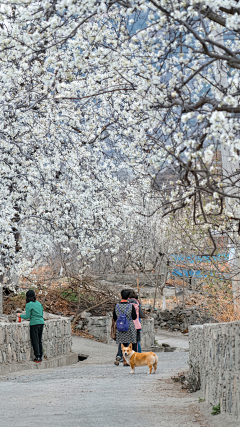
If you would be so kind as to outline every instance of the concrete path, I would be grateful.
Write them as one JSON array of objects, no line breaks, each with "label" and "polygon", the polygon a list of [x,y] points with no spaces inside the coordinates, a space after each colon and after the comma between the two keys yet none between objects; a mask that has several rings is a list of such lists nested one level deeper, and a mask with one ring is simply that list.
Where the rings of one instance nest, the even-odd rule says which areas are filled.
[{"label": "concrete path", "polygon": [[187,368],[188,353],[158,353],[159,363],[156,375],[147,375],[148,367],[138,368],[134,375],[129,374],[130,368],[113,365],[116,352],[116,347],[73,336],[73,349],[80,353],[89,354],[89,358],[72,366],[51,370],[10,374],[6,377],[0,377],[0,427],[7,427],[107,427],[115,427],[129,425],[136,427],[143,427],[148,426],[183,427],[234,427],[240,424],[221,424],[220,416],[214,417],[210,415],[210,409],[207,405],[198,403],[198,395],[185,393],[180,384],[173,383],[170,376]]},{"label": "concrete path", "polygon": [[184,349],[188,349],[189,347],[189,343],[188,336],[184,335],[180,332],[169,332],[164,330],[158,329],[155,335],[155,340],[161,345],[162,343],[166,343],[173,347]]},{"label": "concrete path", "polygon": [[89,355],[88,359],[80,363],[85,365],[94,364],[113,364],[116,357],[117,351],[117,346],[112,345],[108,345],[92,340],[73,335],[72,338],[72,351],[78,353],[85,354]]}]

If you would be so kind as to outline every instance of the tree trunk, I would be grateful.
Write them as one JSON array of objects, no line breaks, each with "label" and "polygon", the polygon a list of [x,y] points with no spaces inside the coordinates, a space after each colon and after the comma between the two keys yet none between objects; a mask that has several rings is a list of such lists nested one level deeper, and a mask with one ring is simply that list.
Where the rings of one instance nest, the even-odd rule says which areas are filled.
[{"label": "tree trunk", "polygon": [[163,255],[160,261],[157,275],[156,282],[155,290],[154,299],[153,306],[153,310],[155,309],[156,297],[158,288],[160,273],[161,266],[163,258]]},{"label": "tree trunk", "polygon": [[182,269],[182,274],[183,288],[183,308],[185,308],[185,286],[184,273]]}]

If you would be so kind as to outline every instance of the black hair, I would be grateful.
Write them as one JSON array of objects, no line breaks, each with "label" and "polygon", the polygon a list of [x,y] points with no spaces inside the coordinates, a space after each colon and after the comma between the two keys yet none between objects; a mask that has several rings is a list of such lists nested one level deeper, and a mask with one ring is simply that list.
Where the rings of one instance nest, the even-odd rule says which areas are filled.
[{"label": "black hair", "polygon": [[129,297],[128,298],[138,299],[138,297],[136,293],[133,289],[129,289]]},{"label": "black hair", "polygon": [[121,295],[122,299],[127,300],[129,297],[129,293],[130,293],[128,289],[124,289],[121,291]]},{"label": "black hair", "polygon": [[26,303],[28,303],[32,301],[33,302],[37,301],[36,300],[36,296],[34,291],[33,290],[29,290],[28,292],[27,290],[26,297]]}]

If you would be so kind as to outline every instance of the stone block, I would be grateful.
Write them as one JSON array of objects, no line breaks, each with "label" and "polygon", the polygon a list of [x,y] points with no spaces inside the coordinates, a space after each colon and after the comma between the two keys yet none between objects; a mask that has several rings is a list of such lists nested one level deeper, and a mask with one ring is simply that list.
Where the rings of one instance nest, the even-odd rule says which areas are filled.
[{"label": "stone block", "polygon": [[[53,323],[49,323],[47,326],[46,333],[46,338],[48,339],[52,339],[53,335],[53,329],[57,328],[56,327]],[[50,320],[49,322],[51,322]]]},{"label": "stone block", "polygon": [[176,330],[180,329],[180,325],[178,324],[173,324],[172,327],[172,329],[178,329]]},{"label": "stone block", "polygon": [[2,327],[0,327],[0,345],[4,344],[5,340],[5,329]]},{"label": "stone block", "polygon": [[12,361],[12,353],[11,346],[12,345],[8,344],[7,349],[7,359],[10,364]]},{"label": "stone block", "polygon": [[5,343],[8,344],[9,342],[9,331],[7,326],[6,325],[5,334]]},{"label": "stone block", "polygon": [[83,320],[79,321],[77,328],[78,329],[82,329],[83,327],[83,321],[81,321]]},{"label": "stone block", "polygon": [[93,317],[89,319],[88,320],[88,324],[97,325],[97,326],[101,325],[103,326],[106,322],[106,317],[100,316],[98,317]]},{"label": "stone block", "polygon": [[62,355],[63,353],[63,345],[64,344],[60,343],[58,345],[58,355]]},{"label": "stone block", "polygon": [[89,317],[91,317],[91,313],[85,311],[83,312],[82,312],[80,317],[81,319],[85,319]]},{"label": "stone block", "polygon": [[161,321],[160,326],[164,328],[165,326],[166,328],[167,324],[166,322],[162,322]]},{"label": "stone block", "polygon": [[8,329],[9,337],[9,343],[12,344],[13,342],[13,329],[11,325],[10,326]]},{"label": "stone block", "polygon": [[54,332],[55,336],[58,338],[60,338],[62,334],[61,328],[61,324],[59,320],[57,323],[57,327],[55,328],[53,332]]},{"label": "stone block", "polygon": [[156,313],[151,313],[150,318],[157,319],[158,318],[158,314]]}]

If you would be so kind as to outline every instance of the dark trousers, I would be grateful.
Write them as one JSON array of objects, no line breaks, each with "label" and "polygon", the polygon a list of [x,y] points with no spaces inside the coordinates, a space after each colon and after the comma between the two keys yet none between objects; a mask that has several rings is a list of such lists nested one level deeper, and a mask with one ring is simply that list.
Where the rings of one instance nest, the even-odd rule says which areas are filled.
[{"label": "dark trousers", "polygon": [[[120,356],[121,358],[123,357],[122,353],[121,344],[119,344],[118,347],[118,351],[117,356]],[[138,352],[138,343],[134,343],[133,345],[132,343],[132,349],[136,352]],[[122,344],[126,347],[128,347],[128,344]]]},{"label": "dark trousers", "polygon": [[[137,351],[137,343],[132,343],[132,348],[136,353]],[[123,343],[124,347],[128,347],[129,344],[124,344]]]},{"label": "dark trousers", "polygon": [[30,326],[30,334],[32,346],[33,346],[34,354],[36,358],[38,357],[42,358],[43,353],[42,338],[43,331],[44,325],[42,324],[36,324],[38,325],[34,325]]}]

